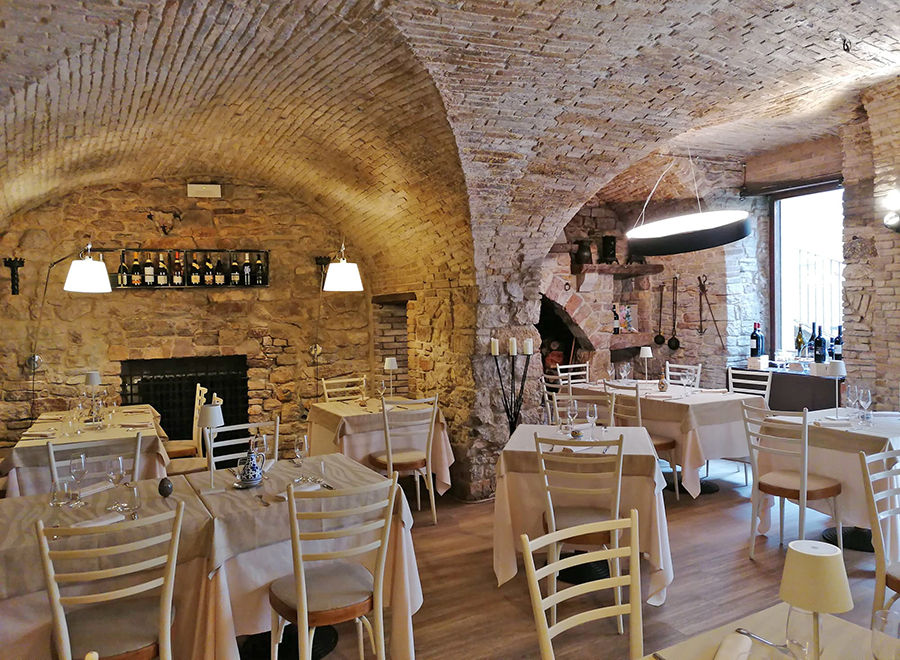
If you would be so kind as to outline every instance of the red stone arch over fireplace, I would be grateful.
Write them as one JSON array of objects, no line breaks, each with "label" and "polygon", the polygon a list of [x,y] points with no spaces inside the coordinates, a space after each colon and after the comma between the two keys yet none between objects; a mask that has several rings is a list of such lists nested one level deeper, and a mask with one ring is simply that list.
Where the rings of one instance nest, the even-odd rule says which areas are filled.
[{"label": "red stone arch over fireplace", "polygon": [[583,295],[575,290],[574,282],[568,278],[555,274],[550,274],[542,280],[541,293],[565,312],[563,318],[584,349],[599,351],[608,347],[608,338],[603,331],[602,311]]}]

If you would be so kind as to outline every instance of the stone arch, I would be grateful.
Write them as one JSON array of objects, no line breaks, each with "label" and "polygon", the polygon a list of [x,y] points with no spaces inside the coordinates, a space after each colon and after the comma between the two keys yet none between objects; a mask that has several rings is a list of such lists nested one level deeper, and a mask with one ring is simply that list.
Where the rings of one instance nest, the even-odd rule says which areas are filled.
[{"label": "stone arch", "polygon": [[602,323],[600,310],[575,290],[574,283],[568,278],[555,274],[551,274],[542,282],[541,293],[555,305],[560,316],[579,342],[581,348],[594,351],[600,350],[608,346],[608,340],[602,330]]}]

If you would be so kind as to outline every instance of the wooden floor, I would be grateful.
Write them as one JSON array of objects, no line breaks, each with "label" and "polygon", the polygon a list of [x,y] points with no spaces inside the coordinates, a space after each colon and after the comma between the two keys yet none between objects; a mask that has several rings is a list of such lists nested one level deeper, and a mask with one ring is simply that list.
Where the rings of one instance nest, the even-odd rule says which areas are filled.
[{"label": "wooden floor", "polygon": [[[424,592],[424,605],[414,617],[416,655],[419,660],[507,659],[540,658],[521,560],[519,576],[498,589],[492,568],[493,503],[464,504],[445,497],[439,501],[439,526],[430,526],[430,511],[415,512],[416,526],[413,531],[419,571]],[[649,653],[779,602],[777,597],[785,550],[778,545],[777,518],[768,538],[759,537],[755,562],[747,558],[750,512],[749,493],[733,463],[713,461],[710,476],[722,489],[694,500],[684,496],[677,504],[671,491],[665,494],[675,577],[663,607],[643,606],[645,653]],[[555,645],[557,658],[612,659],[627,658],[627,638],[616,635],[611,621],[584,625],[557,638]],[[846,562],[856,607],[843,617],[866,627],[871,610],[874,578],[874,555],[847,551]],[[353,623],[337,626],[341,636],[336,651],[327,657],[337,660],[356,660],[357,654]],[[807,538],[817,538],[830,520],[812,511],[807,517]],[[797,508],[789,503],[786,527],[786,542],[796,538]]]}]

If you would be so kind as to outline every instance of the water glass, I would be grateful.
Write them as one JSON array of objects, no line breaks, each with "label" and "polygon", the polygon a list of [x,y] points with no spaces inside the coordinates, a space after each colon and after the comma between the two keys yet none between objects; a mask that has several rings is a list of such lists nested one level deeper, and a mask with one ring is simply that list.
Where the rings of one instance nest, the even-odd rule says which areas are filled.
[{"label": "water glass", "polygon": [[82,500],[80,495],[81,489],[81,481],[87,474],[87,463],[85,454],[81,453],[70,457],[69,464],[69,470],[75,481],[75,486],[71,506],[76,507],[85,506],[86,503]]},{"label": "water glass", "polygon": [[593,435],[594,427],[596,423],[598,416],[598,410],[596,404],[587,404],[586,409],[586,417],[589,427],[589,439],[593,439]]},{"label": "water glass", "polygon": [[[788,649],[796,660],[806,660],[812,657],[813,631],[813,624],[814,620],[813,613],[799,608],[791,607],[788,614],[786,629],[786,643]],[[823,649],[822,621],[820,616],[819,623],[819,634],[820,656]]]},{"label": "water glass", "polygon": [[850,411],[850,419],[854,421],[857,417],[857,405],[859,394],[859,388],[853,384],[847,386],[846,396],[848,407]]},{"label": "water glass", "polygon": [[[109,460],[107,464],[107,477],[114,487],[118,487],[125,477],[124,460],[123,456],[119,456]],[[123,504],[119,500],[116,494],[116,498],[112,505],[107,507],[107,511],[121,511]]]},{"label": "water glass", "polygon": [[121,505],[120,510],[124,512],[131,512],[136,519],[136,513],[141,507],[141,498],[139,488],[137,484],[128,484],[125,489],[125,495],[124,500]]},{"label": "water glass", "polygon": [[265,459],[268,455],[268,445],[267,438],[265,434],[258,434],[254,437],[253,444],[253,448],[257,453],[261,453]]},{"label": "water glass", "polygon": [[307,435],[304,433],[302,442],[296,442],[292,450],[291,460],[302,466],[303,459],[305,459],[308,454],[308,443]]},{"label": "water glass", "polygon": [[626,362],[621,365],[620,372],[623,380],[627,380],[631,372],[631,367],[630,363]]},{"label": "water glass", "polygon": [[51,495],[50,506],[55,507],[59,507],[69,505],[70,501],[69,485],[70,481],[64,478],[62,479],[54,480],[51,485]]},{"label": "water glass", "polygon": [[325,463],[323,457],[317,457],[315,458],[307,459],[303,465],[308,468],[309,475],[314,480],[319,480],[324,481],[326,476]]},{"label": "water glass", "polygon": [[861,388],[859,391],[858,400],[858,404],[860,408],[860,421],[861,425],[866,426],[871,425],[871,415],[869,412],[869,408],[871,405],[872,400],[871,391],[867,388]]},{"label": "water glass", "polygon": [[900,613],[886,610],[880,610],[875,613],[872,626],[872,650],[875,660],[900,660]]},{"label": "water glass", "polygon": [[578,406],[577,401],[571,400],[567,402],[567,414],[568,430],[571,431],[574,427],[578,414]]},{"label": "water glass", "polygon": [[380,397],[383,398],[387,390],[386,383],[385,385],[385,380],[379,380],[378,391]]}]

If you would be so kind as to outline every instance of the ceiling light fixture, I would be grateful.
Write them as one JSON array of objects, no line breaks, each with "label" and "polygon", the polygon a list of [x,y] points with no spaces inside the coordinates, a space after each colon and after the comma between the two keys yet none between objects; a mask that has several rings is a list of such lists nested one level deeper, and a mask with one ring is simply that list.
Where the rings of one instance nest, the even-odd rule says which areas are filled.
[{"label": "ceiling light fixture", "polygon": [[352,262],[348,262],[345,257],[345,246],[342,240],[342,244],[338,256],[338,260],[328,264],[323,287],[323,291],[330,292],[356,292],[363,291],[363,287],[359,271],[358,265]]},{"label": "ceiling light fixture", "polygon": [[703,211],[701,204],[690,152],[688,156],[698,207],[697,213],[671,217],[644,225],[646,210],[651,198],[662,180],[675,164],[674,160],[663,172],[650,192],[635,226],[626,233],[630,254],[638,256],[660,256],[687,253],[722,246],[747,237],[751,232],[751,225],[748,211],[737,210]]}]

